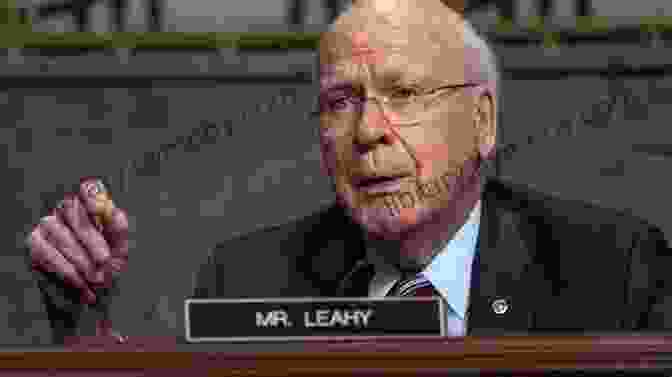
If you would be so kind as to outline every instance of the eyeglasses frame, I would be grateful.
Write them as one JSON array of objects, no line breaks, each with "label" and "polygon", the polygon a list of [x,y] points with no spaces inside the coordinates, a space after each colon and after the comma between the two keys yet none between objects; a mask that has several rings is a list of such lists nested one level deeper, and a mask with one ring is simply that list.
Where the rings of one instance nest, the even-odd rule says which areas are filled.
[{"label": "eyeglasses frame", "polygon": [[[464,82],[466,83],[445,85],[435,88],[413,97],[419,99],[428,98],[439,93],[440,92],[449,89],[453,89],[457,90],[469,87],[477,87],[483,84],[482,83],[474,82]],[[391,118],[389,113],[394,113],[386,109],[387,105],[391,100],[388,96],[378,96],[374,96],[360,97],[360,102],[352,104],[360,106],[369,101],[374,100],[378,104],[386,119],[396,119],[393,117]],[[413,125],[417,124],[421,119],[416,119],[412,121],[391,123],[396,126]],[[310,112],[311,116],[320,116],[326,112],[320,109]]]}]

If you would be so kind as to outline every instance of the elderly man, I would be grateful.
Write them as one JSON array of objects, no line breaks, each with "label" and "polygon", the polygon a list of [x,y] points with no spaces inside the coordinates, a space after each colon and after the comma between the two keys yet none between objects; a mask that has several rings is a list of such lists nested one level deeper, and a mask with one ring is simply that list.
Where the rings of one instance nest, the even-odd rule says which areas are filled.
[{"label": "elderly man", "polygon": [[[320,132],[324,168],[333,181],[337,201],[323,211],[288,224],[258,231],[217,245],[196,276],[195,298],[277,297],[386,296],[437,295],[446,301],[449,333],[454,336],[542,331],[619,331],[662,330],[672,327],[669,275],[665,269],[672,263],[662,231],[632,216],[576,202],[562,200],[484,177],[482,166],[493,157],[496,143],[498,76],[496,62],[488,46],[459,14],[437,0],[359,0],[337,19],[320,43]],[[27,237],[33,262],[46,278],[42,285],[54,330],[61,335],[75,332],[80,304],[95,302],[94,287],[109,278],[104,271],[122,272],[128,253],[126,212],[111,205],[95,181],[86,181],[79,194],[67,199]],[[261,278],[251,275],[259,262],[275,267]],[[76,290],[53,288],[59,284]]]}]

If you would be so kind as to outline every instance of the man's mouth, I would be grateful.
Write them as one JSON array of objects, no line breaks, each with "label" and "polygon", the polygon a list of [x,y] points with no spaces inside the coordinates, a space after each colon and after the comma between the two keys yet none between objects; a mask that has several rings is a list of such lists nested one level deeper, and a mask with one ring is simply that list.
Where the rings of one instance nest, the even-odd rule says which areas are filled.
[{"label": "man's mouth", "polygon": [[383,193],[388,193],[400,191],[402,182],[405,176],[376,176],[374,177],[361,177],[354,180],[354,185],[357,189],[370,194]]}]

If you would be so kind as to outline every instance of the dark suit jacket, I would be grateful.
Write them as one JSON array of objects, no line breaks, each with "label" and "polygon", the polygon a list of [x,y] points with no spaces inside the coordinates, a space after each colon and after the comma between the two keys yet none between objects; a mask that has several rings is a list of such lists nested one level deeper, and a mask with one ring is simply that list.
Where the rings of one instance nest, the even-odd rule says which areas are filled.
[{"label": "dark suit jacket", "polygon": [[[585,203],[564,200],[490,179],[484,190],[481,224],[474,263],[468,313],[468,335],[479,335],[564,331],[593,331],[597,332],[659,330],[672,329],[672,275],[668,271],[672,264],[672,257],[662,232],[646,222],[623,212],[598,208]],[[355,272],[366,254],[361,231],[336,205],[312,215],[283,225],[261,230],[217,244],[197,275],[194,298],[367,296],[368,281],[357,281]],[[69,310],[60,310],[46,293],[49,315],[56,334],[68,334],[76,322]],[[507,299],[510,309],[504,314],[495,314],[491,304],[497,299]],[[244,283],[249,276],[255,280],[252,284]]]},{"label": "dark suit jacket", "polygon": [[[474,263],[468,315],[468,335],[476,335],[539,331],[586,331],[661,330],[672,328],[672,275],[668,271],[672,265],[672,257],[662,232],[644,221],[622,212],[598,208],[585,203],[557,199],[528,189],[490,180],[484,190],[481,224]],[[199,298],[338,296],[367,296],[368,281],[353,284],[349,280],[356,263],[366,255],[361,232],[338,207],[332,206],[324,211],[288,224],[261,230],[223,243],[217,246],[199,273],[194,294]],[[491,305],[495,299],[507,299],[510,309],[503,316],[494,312]],[[252,273],[257,283],[240,284]]]}]

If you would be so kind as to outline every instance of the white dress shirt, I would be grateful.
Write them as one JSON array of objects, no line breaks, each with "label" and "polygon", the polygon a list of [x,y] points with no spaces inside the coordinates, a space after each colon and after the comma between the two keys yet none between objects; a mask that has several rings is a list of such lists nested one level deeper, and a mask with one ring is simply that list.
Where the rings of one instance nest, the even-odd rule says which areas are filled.
[{"label": "white dress shirt", "polygon": [[[471,279],[471,271],[479,232],[481,211],[481,200],[475,206],[466,222],[444,248],[422,272],[444,299],[446,306],[446,327],[449,336],[465,336],[467,326],[466,317]],[[369,249],[369,257],[375,265],[375,273],[369,288],[369,297],[385,297],[401,276],[401,273],[393,266],[386,264],[371,254],[373,250]]]}]

